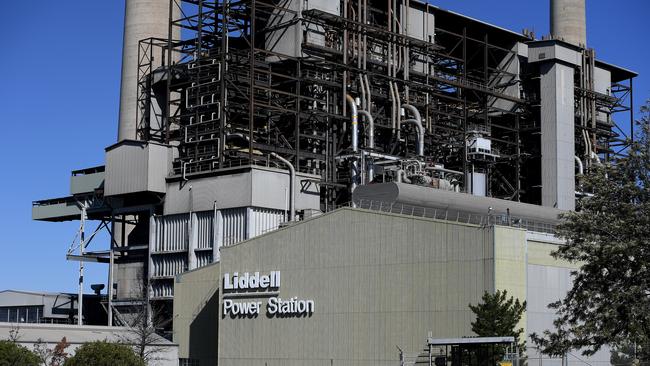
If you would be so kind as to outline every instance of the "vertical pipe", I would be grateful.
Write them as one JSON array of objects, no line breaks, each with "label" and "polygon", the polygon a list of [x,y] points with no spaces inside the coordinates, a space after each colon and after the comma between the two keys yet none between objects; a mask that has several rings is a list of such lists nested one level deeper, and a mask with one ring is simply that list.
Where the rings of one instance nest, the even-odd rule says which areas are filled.
[{"label": "vertical pipe", "polygon": [[79,284],[77,306],[78,306],[77,313],[77,324],[81,326],[83,323],[83,296],[84,274],[84,263],[83,258],[85,246],[85,231],[86,209],[86,202],[84,201],[81,206],[80,225],[80,231],[79,254],[81,258],[79,265]]},{"label": "vertical pipe", "polygon": [[346,100],[351,109],[352,141],[352,147],[354,153],[358,152],[358,112],[356,104],[354,99],[351,95],[346,95]]},{"label": "vertical pipe", "polygon": [[289,193],[290,204],[289,205],[289,221],[292,222],[295,220],[295,205],[294,188],[296,175],[294,167],[289,161],[284,158],[273,152],[270,155],[284,163],[288,167],[290,172]]}]

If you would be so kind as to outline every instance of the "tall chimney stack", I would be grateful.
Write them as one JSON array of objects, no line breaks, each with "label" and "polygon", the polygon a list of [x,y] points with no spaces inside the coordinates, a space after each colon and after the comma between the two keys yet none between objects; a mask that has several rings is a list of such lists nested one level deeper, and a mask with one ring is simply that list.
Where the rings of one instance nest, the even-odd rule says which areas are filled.
[{"label": "tall chimney stack", "polygon": [[[129,139],[136,139],[136,132],[137,124],[136,117],[137,101],[138,55],[139,41],[153,37],[168,38],[170,0],[126,0],[124,27],[122,65],[119,120],[118,135],[118,141]],[[160,65],[160,59],[155,67]]]},{"label": "tall chimney stack", "polygon": [[558,39],[579,46],[585,47],[587,43],[586,30],[586,0],[551,0],[551,34],[554,39]]}]

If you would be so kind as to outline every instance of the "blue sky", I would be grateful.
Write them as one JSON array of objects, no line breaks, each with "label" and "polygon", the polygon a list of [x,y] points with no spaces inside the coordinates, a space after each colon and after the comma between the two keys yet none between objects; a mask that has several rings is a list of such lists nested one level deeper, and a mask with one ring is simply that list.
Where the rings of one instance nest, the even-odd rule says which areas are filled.
[{"label": "blue sky", "polygon": [[[104,147],[113,144],[116,139],[124,0],[37,0],[33,1],[7,1],[3,6],[0,34],[3,50],[0,59],[0,121],[4,138],[0,146],[0,165],[2,172],[0,183],[0,289],[44,290],[49,291],[76,291],[77,264],[65,261],[65,254],[79,223],[46,223],[31,221],[31,204],[33,200],[64,196],[69,192],[70,170],[104,164]],[[650,29],[650,0],[595,1],[588,1],[588,41],[601,59],[640,72],[641,76],[635,82],[637,106],[650,96],[650,52],[647,39]],[[432,4],[477,18],[516,31],[526,28],[534,29],[538,37],[548,33],[548,0],[431,0]],[[105,266],[89,265],[85,284],[106,282]]]}]

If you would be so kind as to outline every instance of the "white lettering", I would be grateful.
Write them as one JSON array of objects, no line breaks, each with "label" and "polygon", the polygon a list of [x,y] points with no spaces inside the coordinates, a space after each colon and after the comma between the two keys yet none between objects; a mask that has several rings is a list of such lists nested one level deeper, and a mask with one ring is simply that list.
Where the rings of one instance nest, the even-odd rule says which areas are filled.
[{"label": "white lettering", "polygon": [[262,303],[254,301],[250,302],[235,302],[230,299],[225,299],[223,303],[223,315],[226,316],[230,315],[235,317],[240,316],[255,316],[259,315],[260,310]]},{"label": "white lettering", "polygon": [[288,300],[284,300],[278,297],[270,297],[267,303],[267,311],[269,315],[290,316],[311,315],[314,311],[315,306],[313,300],[304,300],[294,297]]}]

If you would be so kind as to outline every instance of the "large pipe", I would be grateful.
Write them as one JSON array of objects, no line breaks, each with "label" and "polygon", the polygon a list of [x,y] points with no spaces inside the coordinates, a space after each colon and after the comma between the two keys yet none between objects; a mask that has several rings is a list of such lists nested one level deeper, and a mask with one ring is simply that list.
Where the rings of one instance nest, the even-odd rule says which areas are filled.
[{"label": "large pipe", "polygon": [[577,156],[574,157],[576,163],[578,167],[579,175],[583,175],[584,173],[584,169],[583,164],[581,160],[581,159]]},{"label": "large pipe", "polygon": [[346,99],[350,107],[351,111],[352,138],[352,146],[353,152],[358,152],[358,112],[356,103],[353,97],[349,95],[346,95]]},{"label": "large pipe", "polygon": [[586,29],[586,0],[551,0],[551,34],[553,38],[563,40],[566,42],[579,46],[586,46],[587,42]]},{"label": "large pipe", "polygon": [[[169,38],[170,8],[176,8],[167,0],[126,0],[123,43],[120,101],[118,136],[118,141],[137,138],[136,134],[137,124],[136,117],[138,93],[138,54],[140,41],[149,38],[161,38],[165,39]],[[154,61],[151,71],[161,65],[162,60],[157,57]],[[178,33],[176,28],[174,34]],[[172,13],[177,14],[177,10]]]},{"label": "large pipe", "polygon": [[290,173],[289,194],[289,221],[292,222],[295,220],[295,199],[294,194],[295,182],[296,174],[294,166],[286,159],[273,152],[270,155],[284,163],[289,169]]},{"label": "large pipe", "polygon": [[[409,111],[414,116],[414,123],[418,128],[418,140],[419,138],[418,155],[420,156],[424,156],[424,129],[422,123],[421,116],[417,108],[409,104],[402,104],[402,108]],[[405,123],[413,120],[406,120]]]},{"label": "large pipe", "polygon": [[420,120],[419,121],[415,119],[408,119],[401,122],[404,124],[413,124],[417,127],[418,131],[418,155],[422,157],[424,156],[424,130]]},{"label": "large pipe", "polygon": [[[350,107],[351,113],[352,135],[352,149],[354,153],[358,153],[358,111],[356,103],[353,97],[347,94],[346,99]],[[351,191],[354,191],[357,185],[358,170],[356,156],[351,165]]]}]

